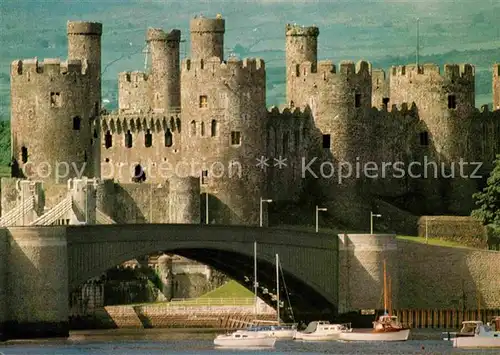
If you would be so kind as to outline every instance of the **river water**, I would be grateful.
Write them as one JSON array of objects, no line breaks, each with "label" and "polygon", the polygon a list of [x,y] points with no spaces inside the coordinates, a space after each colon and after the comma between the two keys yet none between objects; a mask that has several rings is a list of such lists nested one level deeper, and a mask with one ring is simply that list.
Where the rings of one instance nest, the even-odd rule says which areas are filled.
[{"label": "river water", "polygon": [[416,330],[411,332],[411,340],[398,343],[360,343],[326,342],[307,343],[294,341],[277,341],[274,349],[258,350],[244,350],[214,349],[213,342],[216,333],[212,330],[161,329],[133,330],[116,329],[111,330],[73,331],[68,339],[48,339],[24,341],[10,341],[0,344],[0,354],[7,355],[80,355],[87,354],[112,355],[201,354],[248,354],[252,353],[265,354],[400,354],[499,354],[498,350],[483,350],[475,351],[454,349],[451,342],[439,340],[441,332],[429,330]]}]

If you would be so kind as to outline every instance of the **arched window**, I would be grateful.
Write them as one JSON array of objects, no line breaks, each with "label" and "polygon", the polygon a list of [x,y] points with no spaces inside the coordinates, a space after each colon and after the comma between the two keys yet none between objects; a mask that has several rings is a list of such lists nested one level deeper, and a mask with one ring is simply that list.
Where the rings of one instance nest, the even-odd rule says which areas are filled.
[{"label": "arched window", "polygon": [[204,122],[201,122],[200,125],[201,136],[204,136],[205,134],[205,127]]},{"label": "arched window", "polygon": [[145,147],[151,147],[152,145],[152,138],[153,138],[151,133],[149,129],[148,129],[145,134]]},{"label": "arched window", "polygon": [[22,163],[27,163],[28,159],[28,150],[27,148],[23,146],[21,149],[21,157]]},{"label": "arched window", "polygon": [[111,147],[112,147],[112,136],[109,130],[108,129],[105,135],[105,148],[108,149]]},{"label": "arched window", "polygon": [[165,133],[165,147],[171,147],[173,144],[173,137],[171,132],[170,129],[167,129]]},{"label": "arched window", "polygon": [[125,145],[127,148],[131,148],[132,146],[132,135],[130,131],[131,130],[128,130],[125,135]]},{"label": "arched window", "polygon": [[73,130],[80,130],[81,122],[81,118],[79,116],[75,116],[74,118],[73,116]]},{"label": "arched window", "polygon": [[218,133],[217,131],[218,127],[217,126],[217,122],[216,120],[212,120],[211,123],[211,137],[216,137]]},{"label": "arched window", "polygon": [[137,164],[134,168],[134,173],[132,179],[133,182],[140,183],[144,182],[146,179],[146,175],[144,170],[140,164]]},{"label": "arched window", "polygon": [[191,121],[190,130],[190,134],[191,136],[195,136],[196,134],[196,123],[193,119],[193,121]]}]

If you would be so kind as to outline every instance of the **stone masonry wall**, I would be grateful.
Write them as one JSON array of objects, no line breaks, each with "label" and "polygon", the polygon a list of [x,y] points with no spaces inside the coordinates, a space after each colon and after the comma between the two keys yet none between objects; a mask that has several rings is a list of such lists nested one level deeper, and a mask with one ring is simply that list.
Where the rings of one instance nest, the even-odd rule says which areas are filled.
[{"label": "stone masonry wall", "polygon": [[479,248],[487,248],[487,240],[486,231],[483,225],[477,220],[471,217],[449,216],[423,216],[419,218],[418,225],[418,235],[422,237],[426,237],[426,229],[429,238],[438,238],[446,240],[455,241],[468,246]]},{"label": "stone masonry wall", "polygon": [[399,269],[399,276],[400,286],[398,308],[477,309],[479,305],[483,309],[500,309],[500,253],[495,251],[484,251],[461,248],[454,248],[434,246],[403,241],[398,241]]}]

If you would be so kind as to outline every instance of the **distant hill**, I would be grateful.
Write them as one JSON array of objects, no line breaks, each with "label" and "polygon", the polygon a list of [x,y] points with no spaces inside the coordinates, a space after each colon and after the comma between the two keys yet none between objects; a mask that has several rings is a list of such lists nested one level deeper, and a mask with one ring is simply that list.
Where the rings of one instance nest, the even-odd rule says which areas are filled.
[{"label": "distant hill", "polygon": [[10,63],[15,59],[35,57],[44,58],[67,57],[66,25],[67,19],[98,21],[104,23],[103,48],[103,98],[111,101],[109,108],[116,107],[118,73],[127,70],[141,70],[144,66],[143,50],[146,27],[179,28],[183,33],[182,57],[189,56],[189,20],[195,15],[203,14],[212,17],[220,12],[226,19],[225,52],[244,57],[261,57],[265,60],[268,74],[268,105],[284,103],[284,27],[287,22],[320,27],[319,57],[337,62],[343,59],[371,61],[374,67],[387,68],[392,65],[415,62],[416,18],[420,18],[420,61],[442,64],[467,62],[477,65],[477,105],[491,102],[491,65],[500,59],[500,21],[496,18],[500,10],[500,2],[469,0],[439,1],[431,0],[406,1],[358,0],[354,1],[334,0],[317,1],[279,0],[261,0],[233,2],[223,0],[199,1],[147,1],[143,0],[111,1],[107,0],[63,1],[1,0],[0,13],[3,32],[0,38],[0,119],[9,119],[9,81]]}]

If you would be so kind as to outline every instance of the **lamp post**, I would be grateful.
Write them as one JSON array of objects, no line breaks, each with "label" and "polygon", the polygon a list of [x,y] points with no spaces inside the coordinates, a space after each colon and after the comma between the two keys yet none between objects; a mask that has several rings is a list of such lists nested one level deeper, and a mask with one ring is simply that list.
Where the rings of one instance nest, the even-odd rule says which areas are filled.
[{"label": "lamp post", "polygon": [[205,204],[206,204],[205,209],[205,213],[206,223],[204,224],[209,224],[209,208],[208,210],[209,202],[209,196],[208,192],[206,193],[205,194]]},{"label": "lamp post", "polygon": [[262,196],[260,199],[260,227],[263,227],[263,202],[270,203],[274,201],[271,199],[262,199]]},{"label": "lamp post", "polygon": [[315,229],[317,234],[319,230],[319,212],[320,211],[327,211],[327,208],[319,208],[316,204],[315,215]]},{"label": "lamp post", "polygon": [[370,234],[373,234],[373,217],[377,217],[379,218],[383,216],[380,214],[373,214],[373,212],[370,212]]}]

